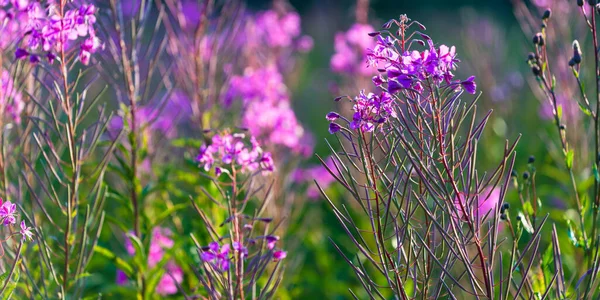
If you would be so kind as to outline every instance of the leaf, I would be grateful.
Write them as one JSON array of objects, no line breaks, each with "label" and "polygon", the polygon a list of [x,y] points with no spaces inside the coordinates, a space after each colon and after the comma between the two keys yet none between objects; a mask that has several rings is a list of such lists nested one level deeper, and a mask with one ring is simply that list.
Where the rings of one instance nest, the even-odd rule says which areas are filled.
[{"label": "leaf", "polygon": [[580,247],[577,237],[576,229],[574,229],[570,220],[567,220],[568,232],[568,237],[570,241],[575,247]]},{"label": "leaf", "polygon": [[519,212],[518,215],[520,216],[520,220],[522,224],[524,229],[529,233],[532,234],[534,231],[532,226],[528,221],[524,214],[521,212]]},{"label": "leaf", "polygon": [[95,246],[93,251],[104,257],[114,262],[116,266],[116,267],[123,271],[128,277],[132,277],[134,273],[133,267],[128,263],[122,259],[116,256],[113,252],[106,248],[99,246]]},{"label": "leaf", "polygon": [[143,243],[142,242],[138,237],[133,234],[129,232],[128,231],[127,236],[131,241],[135,249],[135,254],[134,258],[136,262],[140,269],[144,272],[146,268],[146,254]]},{"label": "leaf", "polygon": [[582,215],[585,215],[589,207],[589,197],[587,193],[585,193],[582,195],[581,202],[581,211]]},{"label": "leaf", "polygon": [[412,297],[416,296],[414,294],[414,280],[413,282],[412,278],[408,278],[405,282],[404,284],[404,288],[407,295],[412,298]]},{"label": "leaf", "polygon": [[553,249],[552,245],[549,245],[545,251],[542,257],[542,264],[541,264],[544,277],[546,283],[550,281],[553,275],[551,268],[554,262]]},{"label": "leaf", "polygon": [[178,204],[171,207],[166,210],[158,215],[155,219],[152,227],[154,227],[158,225],[165,219],[172,215],[173,213],[177,211],[188,207],[188,206],[187,202],[183,204]]},{"label": "leaf", "polygon": [[570,169],[572,169],[574,156],[574,152],[573,150],[569,150],[566,154],[565,160],[567,168]]},{"label": "leaf", "polygon": [[7,287],[2,296],[2,299],[5,300],[11,299],[12,294],[17,285],[16,283],[10,283]]},{"label": "leaf", "polygon": [[533,215],[533,208],[530,202],[528,201],[526,202],[524,202],[523,209],[527,215]]},{"label": "leaf", "polygon": [[592,113],[588,108],[584,107],[578,100],[578,105],[580,109],[584,114],[588,116],[592,116]]},{"label": "leaf", "polygon": [[556,110],[556,114],[557,112],[558,119],[562,119],[563,112],[562,105],[557,105]]}]

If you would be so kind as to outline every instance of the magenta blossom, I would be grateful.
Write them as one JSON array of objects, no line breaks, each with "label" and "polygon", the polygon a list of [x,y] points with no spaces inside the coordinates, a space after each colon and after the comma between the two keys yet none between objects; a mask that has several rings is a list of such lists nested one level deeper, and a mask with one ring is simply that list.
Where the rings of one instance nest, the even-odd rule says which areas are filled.
[{"label": "magenta blossom", "polygon": [[33,237],[33,234],[31,230],[32,229],[31,227],[27,227],[24,221],[21,221],[20,228],[21,228],[19,233],[22,235],[22,240],[27,240],[31,241]]},{"label": "magenta blossom", "polygon": [[278,250],[273,252],[273,258],[275,261],[279,261],[282,260],[287,257],[287,252],[282,250]]},{"label": "magenta blossom", "polygon": [[[501,192],[499,188],[494,188],[488,187],[481,191],[478,195],[474,196],[463,193],[454,199],[455,208],[461,220],[467,220],[467,217],[464,215],[463,208],[466,213],[470,215],[470,219],[477,221],[482,220],[486,215],[490,216],[492,214],[492,210],[497,207],[500,200],[500,194]],[[462,208],[459,202],[459,198],[462,203]]]},{"label": "magenta blossom", "polygon": [[230,248],[230,244],[225,244],[221,247],[218,242],[211,242],[208,247],[208,250],[201,253],[201,257],[203,261],[213,264],[217,269],[223,272],[229,270],[230,260],[229,254]]},{"label": "magenta blossom", "polygon": [[5,227],[6,226],[16,224],[16,205],[9,201],[3,202],[1,198],[0,201],[0,218]]},{"label": "magenta blossom", "polygon": [[[174,242],[170,237],[172,234],[168,228],[155,227],[152,232],[152,238],[150,243],[150,247],[148,255],[148,266],[152,268],[157,266],[162,261],[166,251],[174,246]],[[177,283],[181,283],[183,280],[183,270],[172,261],[168,261],[166,267],[166,271],[161,278],[156,288],[156,292],[161,295],[177,294]],[[117,274],[117,284],[122,285],[127,284],[127,278],[125,274],[119,270]],[[125,241],[125,246],[128,253],[133,256],[136,250],[128,237]]]},{"label": "magenta blossom", "polygon": [[360,75],[370,75],[376,72],[376,68],[370,68],[367,64],[367,49],[373,48],[375,45],[375,41],[368,34],[374,31],[373,27],[367,24],[355,24],[346,32],[338,32],[335,36],[335,53],[332,57],[330,63],[331,68],[334,72],[339,73],[352,74],[357,73]]},{"label": "magenta blossom", "polygon": [[219,168],[216,172],[220,174],[223,171],[221,167],[229,165],[239,167],[239,170],[243,173],[258,171],[265,173],[271,173],[274,169],[273,161],[269,152],[264,152],[254,137],[250,138],[251,146],[249,146],[245,143],[244,134],[218,134],[213,136],[211,145],[203,145],[200,150],[197,160],[203,167],[205,171],[209,171],[214,166]]}]

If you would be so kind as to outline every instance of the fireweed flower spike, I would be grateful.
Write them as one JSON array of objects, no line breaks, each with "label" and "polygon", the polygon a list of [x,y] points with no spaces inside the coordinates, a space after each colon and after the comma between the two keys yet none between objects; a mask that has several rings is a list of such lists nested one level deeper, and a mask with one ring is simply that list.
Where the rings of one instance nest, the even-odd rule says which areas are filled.
[{"label": "fireweed flower spike", "polygon": [[51,64],[54,59],[55,54],[64,50],[69,50],[74,41],[84,39],[80,44],[79,55],[80,61],[85,65],[89,64],[91,55],[105,46],[96,36],[95,28],[97,8],[91,4],[85,4],[81,5],[77,8],[65,11],[63,15],[59,15],[59,11],[51,4],[47,8],[43,8],[40,3],[33,2],[19,9],[20,5],[14,7],[20,11],[26,11],[28,18],[23,18],[22,23],[23,28],[20,32],[19,43],[23,45],[15,51],[15,58],[22,59],[29,55],[31,63],[35,63],[40,61],[40,56],[45,56]]},{"label": "fireweed flower spike", "polygon": [[[454,74],[459,62],[456,46],[437,45],[430,37],[420,32],[421,25],[402,15],[399,20],[387,24],[398,24],[398,30],[383,31],[371,37],[375,43],[367,52],[368,63],[380,72],[372,81],[371,94],[362,89],[353,100],[352,114],[335,117],[330,112],[326,117],[330,122],[330,132],[345,135],[341,147],[335,149],[334,164],[347,175],[333,178],[348,191],[346,195],[357,202],[356,211],[348,212],[349,203],[338,204],[326,197],[340,223],[351,226],[347,232],[362,257],[353,267],[368,293],[389,290],[398,299],[410,299],[414,297],[445,297],[458,298],[465,295],[493,298],[497,285],[510,286],[509,279],[497,277],[492,260],[497,250],[496,238],[500,228],[498,212],[508,185],[501,182],[507,178],[514,160],[514,144],[507,146],[495,173],[491,175],[475,170],[477,141],[489,115],[481,121],[474,110],[464,114],[458,112],[474,103],[469,95],[477,92],[475,76],[457,80]],[[450,276],[456,271],[465,274],[464,282],[451,281]],[[408,257],[402,253],[422,252],[423,257]],[[277,253],[273,259],[281,259],[285,254]],[[408,293],[407,284],[413,284],[414,289]],[[369,242],[364,241],[364,234],[369,235]],[[319,184],[321,193],[326,193],[323,186]],[[398,266],[415,266],[407,269]]]},{"label": "fireweed flower spike", "polygon": [[275,168],[270,152],[264,152],[254,137],[250,138],[250,146],[247,145],[244,134],[218,134],[213,136],[211,145],[204,145],[200,148],[200,152],[196,160],[202,165],[205,171],[209,171],[215,165],[216,171],[220,176],[226,166],[232,166],[239,167],[242,173],[261,171],[264,173],[271,173]]}]

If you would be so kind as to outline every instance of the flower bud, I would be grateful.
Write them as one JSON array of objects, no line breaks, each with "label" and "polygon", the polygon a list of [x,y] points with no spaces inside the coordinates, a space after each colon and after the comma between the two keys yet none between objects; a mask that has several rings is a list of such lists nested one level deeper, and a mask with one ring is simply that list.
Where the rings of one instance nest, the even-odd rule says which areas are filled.
[{"label": "flower bud", "polygon": [[527,180],[529,177],[529,171],[528,173],[527,171],[523,173],[523,179]]},{"label": "flower bud", "polygon": [[580,46],[577,40],[574,40],[572,45],[573,49],[573,60],[576,64],[580,64],[581,63],[581,59],[582,53]]},{"label": "flower bud", "polygon": [[517,221],[521,221],[521,216],[519,215],[517,215],[516,219]]},{"label": "flower bud", "polygon": [[385,29],[390,29],[393,23],[396,23],[396,20],[392,19],[382,25],[382,27]]},{"label": "flower bud", "polygon": [[577,0],[577,5],[581,7],[582,5],[583,7],[584,1],[583,0]]},{"label": "flower bud", "polygon": [[544,39],[542,33],[539,32],[535,34],[532,40],[533,40],[534,45],[544,46]]},{"label": "flower bud", "polygon": [[546,9],[546,10],[543,15],[542,19],[545,20],[549,19],[551,15],[551,11],[550,9]]},{"label": "flower bud", "polygon": [[371,32],[367,34],[372,37],[373,37],[377,36],[381,34],[380,32]]},{"label": "flower bud", "polygon": [[596,0],[587,0],[588,5],[593,6],[594,6],[599,2]]},{"label": "flower bud", "polygon": [[568,63],[569,66],[572,67],[576,65],[575,59],[573,58],[571,58]]},{"label": "flower bud", "polygon": [[507,215],[504,213],[503,212],[500,216],[501,221],[502,220],[506,220],[507,219]]},{"label": "flower bud", "polygon": [[516,170],[512,170],[511,175],[511,177],[517,177],[518,176],[518,172]]},{"label": "flower bud", "polygon": [[340,117],[340,115],[338,113],[334,112],[330,112],[326,115],[326,119],[329,121],[334,121]]},{"label": "flower bud", "polygon": [[330,134],[335,134],[337,132],[341,130],[341,128],[338,124],[334,123],[330,123],[329,126],[329,130],[328,130]]},{"label": "flower bud", "polygon": [[529,155],[528,162],[530,164],[531,164],[535,162],[535,156],[531,155],[530,157]]},{"label": "flower bud", "polygon": [[539,66],[535,65],[531,68],[533,74],[536,76],[540,76],[541,74],[541,70]]},{"label": "flower bud", "polygon": [[528,61],[533,61],[535,58],[535,54],[532,52],[531,51],[528,55]]},{"label": "flower bud", "polygon": [[504,203],[502,207],[502,208],[506,209],[505,210],[510,208],[510,204],[508,203]]}]

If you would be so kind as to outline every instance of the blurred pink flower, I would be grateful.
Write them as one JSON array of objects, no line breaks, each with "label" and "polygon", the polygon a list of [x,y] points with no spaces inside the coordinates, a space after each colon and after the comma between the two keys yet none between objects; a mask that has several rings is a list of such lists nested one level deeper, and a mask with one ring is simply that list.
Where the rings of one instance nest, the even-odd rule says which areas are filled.
[{"label": "blurred pink flower", "polygon": [[[493,189],[490,187],[486,187],[482,192],[478,194],[476,199],[471,195],[467,195],[463,193],[460,193],[460,198],[466,211],[471,217],[471,219],[477,218],[476,222],[482,221],[481,218],[484,218],[486,215],[491,216],[492,214],[492,210],[497,207],[500,200],[500,188],[497,187]],[[454,201],[456,211],[462,220],[466,220],[466,218],[459,202],[459,197],[456,197]]]},{"label": "blurred pink flower", "polygon": [[335,53],[331,58],[330,65],[332,70],[337,73],[341,73],[352,74],[357,73],[364,76],[371,75],[377,71],[375,68],[370,68],[367,63],[367,55],[368,49],[372,49],[375,45],[375,41],[371,36],[367,35],[375,30],[371,25],[365,24],[355,24],[346,32],[338,32],[335,36],[334,43]]}]

